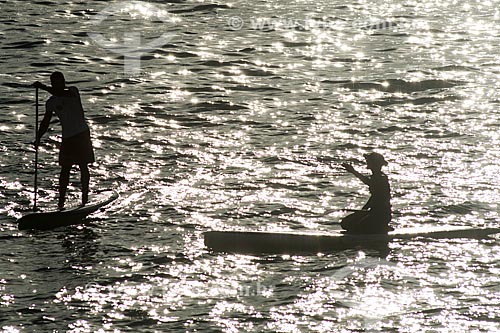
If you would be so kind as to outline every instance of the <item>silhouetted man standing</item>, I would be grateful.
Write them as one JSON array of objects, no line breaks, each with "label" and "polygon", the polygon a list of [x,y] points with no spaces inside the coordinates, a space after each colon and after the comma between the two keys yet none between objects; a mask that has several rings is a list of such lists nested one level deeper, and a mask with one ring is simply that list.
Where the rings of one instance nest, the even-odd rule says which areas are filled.
[{"label": "silhouetted man standing", "polygon": [[40,124],[38,136],[34,145],[39,146],[41,137],[45,134],[48,129],[52,115],[55,113],[61,122],[62,128],[62,141],[59,154],[59,164],[61,168],[59,183],[59,200],[58,205],[59,209],[63,209],[65,201],[66,193],[71,169],[73,165],[78,165],[81,172],[82,194],[82,205],[85,205],[88,201],[90,175],[88,167],[88,163],[93,163],[95,159],[91,140],[89,127],[85,119],[79,91],[76,87],[66,87],[64,75],[60,72],[56,71],[50,75],[51,84],[51,88],[37,81],[33,86],[47,91],[52,95],[46,103],[46,111],[43,119]]}]

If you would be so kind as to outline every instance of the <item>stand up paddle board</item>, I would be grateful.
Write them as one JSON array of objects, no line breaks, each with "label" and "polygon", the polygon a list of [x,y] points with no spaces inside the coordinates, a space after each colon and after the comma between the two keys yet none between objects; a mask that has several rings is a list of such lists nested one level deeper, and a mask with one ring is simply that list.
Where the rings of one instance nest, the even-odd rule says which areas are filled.
[{"label": "stand up paddle board", "polygon": [[346,234],[341,232],[319,233],[277,232],[235,231],[210,231],[204,233],[204,243],[210,250],[218,252],[252,254],[307,254],[328,253],[363,246],[374,246],[386,244],[391,241],[399,239],[429,238],[434,239],[471,238],[481,239],[493,234],[500,233],[500,228],[449,227],[423,227],[402,229],[383,234]]},{"label": "stand up paddle board", "polygon": [[18,229],[21,230],[32,229],[43,230],[47,230],[59,227],[83,223],[84,218],[89,214],[93,213],[117,199],[120,196],[114,191],[108,190],[110,191],[104,191],[96,195],[91,196],[89,203],[84,206],[80,206],[66,210],[58,211],[40,212],[28,214],[22,217],[18,221]]}]

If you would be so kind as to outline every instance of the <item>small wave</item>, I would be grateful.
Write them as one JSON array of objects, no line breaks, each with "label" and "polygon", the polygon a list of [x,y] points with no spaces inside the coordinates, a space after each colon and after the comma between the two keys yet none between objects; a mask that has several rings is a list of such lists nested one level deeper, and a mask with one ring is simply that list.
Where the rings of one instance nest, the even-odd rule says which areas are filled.
[{"label": "small wave", "polygon": [[[170,51],[158,50],[154,53],[163,54],[161,53],[173,56],[176,58],[194,58],[198,57],[198,55],[194,53],[190,52],[180,52]],[[163,48],[170,46],[173,46],[171,45],[165,45],[167,46],[163,46]]]},{"label": "small wave", "polygon": [[2,102],[2,104],[7,104],[11,105],[18,104],[32,104],[33,102],[33,100],[27,99],[15,99],[11,98],[9,99],[5,99],[5,102]]},{"label": "small wave", "polygon": [[276,75],[272,72],[263,70],[247,69],[242,70],[242,73],[248,76],[261,76],[259,77],[266,76],[271,76]]},{"label": "small wave", "polygon": [[256,50],[256,48],[250,47],[249,48],[245,48],[240,50],[237,50],[237,52],[246,53],[255,52]]},{"label": "small wave", "polygon": [[31,63],[30,66],[35,67],[54,67],[58,65],[55,63],[45,63],[37,62],[35,63]]},{"label": "small wave", "polygon": [[241,105],[240,105],[225,101],[216,101],[212,102],[206,102],[200,103],[195,106],[195,110],[198,112],[202,111],[223,110],[237,110],[248,109],[248,107]]},{"label": "small wave", "polygon": [[385,106],[406,104],[419,105],[423,105],[436,103],[440,103],[446,101],[453,101],[460,100],[460,97],[456,96],[449,96],[445,97],[432,97],[410,98],[400,98],[390,97],[374,101],[366,102],[361,103],[367,105]]},{"label": "small wave", "polygon": [[386,49],[379,49],[373,51],[375,52],[394,52],[398,50],[398,48],[388,48]]},{"label": "small wave", "polygon": [[286,41],[282,44],[286,47],[305,47],[310,46],[313,44],[306,42],[286,42]]},{"label": "small wave", "polygon": [[16,89],[21,88],[25,88],[29,87],[25,84],[14,82],[3,82],[5,83],[1,83],[1,85],[12,88]]},{"label": "small wave", "polygon": [[400,23],[397,21],[381,21],[381,22],[371,25],[369,25],[361,27],[362,30],[377,30],[390,29],[390,28],[398,26]]},{"label": "small wave", "polygon": [[253,91],[257,92],[261,91],[263,92],[278,91],[282,91],[282,89],[278,88],[271,87],[267,86],[263,87],[254,87],[238,85],[238,86],[231,87],[232,90],[239,91]]},{"label": "small wave", "polygon": [[68,41],[62,40],[57,42],[63,44],[68,45],[86,45],[85,42],[77,40],[75,41]]},{"label": "small wave", "polygon": [[429,90],[438,89],[448,89],[464,83],[459,81],[443,80],[434,79],[415,82],[410,82],[399,79],[389,79],[382,82],[357,82],[344,84],[343,87],[354,91],[365,90],[374,90],[393,93],[398,92],[409,93]]},{"label": "small wave", "polygon": [[40,45],[45,44],[45,41],[18,41],[20,42],[16,42],[8,43],[7,46],[4,46],[1,48],[6,49],[28,49],[37,47]]},{"label": "small wave", "polygon": [[[81,17],[96,15],[97,13],[98,12],[92,9],[83,9],[81,10],[75,10],[71,12],[71,15]],[[65,12],[64,12],[65,14],[67,13]]]},{"label": "small wave", "polygon": [[440,209],[436,209],[435,212],[437,216],[447,216],[451,214],[458,214],[462,215],[469,214],[475,211],[479,211],[484,210],[484,208],[478,205],[471,202],[463,202],[465,203],[457,204],[453,204],[442,207]]},{"label": "small wave", "polygon": [[399,126],[393,125],[394,126],[390,126],[377,129],[377,131],[385,133],[388,133],[402,131],[405,129]]},{"label": "small wave", "polygon": [[442,71],[476,71],[479,69],[472,67],[468,66],[452,65],[449,65],[445,66],[433,68],[433,70]]},{"label": "small wave", "polygon": [[37,1],[32,4],[41,5],[52,6],[56,5],[56,3],[51,1]]},{"label": "small wave", "polygon": [[[333,63],[352,63],[356,62],[356,63],[360,62],[360,63],[372,61],[370,59],[366,59],[348,58],[334,58],[330,61]],[[313,59],[312,57],[311,59]]]},{"label": "small wave", "polygon": [[223,61],[211,60],[208,60],[204,61],[200,61],[196,63],[197,65],[211,67],[221,67],[228,66],[232,66],[235,64],[232,62]]},{"label": "small wave", "polygon": [[207,4],[205,5],[198,5],[194,7],[185,9],[174,10],[170,11],[170,13],[177,14],[187,13],[191,13],[205,11],[213,11],[217,9],[229,9],[230,7],[226,5],[214,4]]}]

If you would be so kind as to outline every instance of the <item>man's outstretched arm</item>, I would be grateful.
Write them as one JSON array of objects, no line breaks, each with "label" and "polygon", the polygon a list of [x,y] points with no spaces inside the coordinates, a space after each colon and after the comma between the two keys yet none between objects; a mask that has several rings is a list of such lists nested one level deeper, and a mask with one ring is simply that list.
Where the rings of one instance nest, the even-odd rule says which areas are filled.
[{"label": "man's outstretched arm", "polygon": [[347,171],[355,176],[363,182],[364,184],[369,185],[370,185],[370,178],[362,174],[355,170],[353,166],[347,163],[342,163],[342,165],[346,171]]}]

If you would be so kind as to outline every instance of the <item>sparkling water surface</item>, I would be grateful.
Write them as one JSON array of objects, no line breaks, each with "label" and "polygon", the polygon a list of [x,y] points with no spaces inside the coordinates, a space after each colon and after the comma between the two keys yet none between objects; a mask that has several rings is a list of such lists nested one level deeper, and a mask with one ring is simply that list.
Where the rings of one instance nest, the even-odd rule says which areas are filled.
[{"label": "sparkling water surface", "polygon": [[[209,252],[203,244],[203,231],[223,229],[321,231],[337,230],[343,208],[360,208],[367,199],[368,190],[338,165],[347,160],[365,173],[362,155],[372,149],[381,152],[389,162],[387,170],[393,190],[394,226],[498,226],[500,115],[500,1],[314,1],[241,1],[226,2],[192,1],[36,1],[0,0],[0,150],[0,331],[7,332],[500,332],[500,239],[396,240],[384,248],[351,250],[314,256],[249,256]],[[93,190],[115,189],[121,196],[114,205],[92,217],[88,225],[41,232],[17,230],[16,219],[31,211],[33,195],[35,91],[25,86],[37,80],[47,83],[51,71],[62,70],[70,84],[80,88],[98,160],[91,169]],[[39,159],[39,207],[53,210],[57,201],[59,123],[44,137]],[[79,202],[79,176],[75,170],[69,190],[69,203]],[[136,50],[149,42],[156,45],[152,50]],[[48,95],[40,93],[40,113]],[[101,35],[108,44],[100,43],[95,34]]]}]

